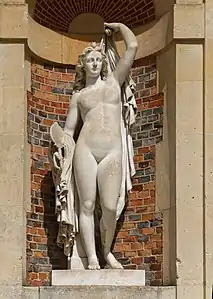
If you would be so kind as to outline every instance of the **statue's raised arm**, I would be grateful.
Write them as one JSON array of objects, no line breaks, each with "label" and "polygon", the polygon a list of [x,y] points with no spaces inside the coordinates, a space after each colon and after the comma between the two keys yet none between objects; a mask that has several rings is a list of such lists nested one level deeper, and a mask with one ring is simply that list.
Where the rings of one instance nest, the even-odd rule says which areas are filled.
[{"label": "statue's raised arm", "polygon": [[137,40],[133,32],[125,25],[121,23],[104,23],[106,29],[107,27],[111,29],[112,29],[116,32],[120,31],[121,34],[124,40],[126,46],[126,50],[124,54],[120,59],[114,71],[113,70],[113,74],[115,78],[119,83],[121,85],[123,84],[125,80],[128,76],[136,55],[137,50],[138,46]]}]

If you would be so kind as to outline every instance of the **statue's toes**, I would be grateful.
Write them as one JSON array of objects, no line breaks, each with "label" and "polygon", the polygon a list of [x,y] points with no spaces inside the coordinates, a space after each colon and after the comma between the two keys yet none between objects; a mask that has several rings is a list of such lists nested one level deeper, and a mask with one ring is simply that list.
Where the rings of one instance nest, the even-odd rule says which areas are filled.
[{"label": "statue's toes", "polygon": [[123,269],[122,263],[121,265],[119,262],[115,264],[115,269]]},{"label": "statue's toes", "polygon": [[88,265],[88,269],[91,270],[100,270],[100,266],[98,265]]}]

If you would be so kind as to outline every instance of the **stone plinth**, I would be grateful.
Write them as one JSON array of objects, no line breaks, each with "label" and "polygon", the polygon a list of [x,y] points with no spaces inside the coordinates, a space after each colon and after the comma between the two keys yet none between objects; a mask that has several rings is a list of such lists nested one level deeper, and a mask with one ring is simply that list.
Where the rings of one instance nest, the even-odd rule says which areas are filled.
[{"label": "stone plinth", "polygon": [[113,270],[99,270],[95,271],[85,270],[56,270],[52,271],[52,286],[66,285],[75,286],[79,285],[83,286],[94,285],[99,286],[97,285],[107,286],[105,285],[112,286],[145,286],[145,270]]}]

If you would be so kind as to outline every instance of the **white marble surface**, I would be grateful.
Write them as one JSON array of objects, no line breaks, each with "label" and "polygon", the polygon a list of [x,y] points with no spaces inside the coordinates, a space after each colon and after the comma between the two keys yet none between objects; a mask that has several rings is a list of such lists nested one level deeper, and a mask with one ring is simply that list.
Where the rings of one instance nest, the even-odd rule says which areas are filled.
[{"label": "white marble surface", "polygon": [[145,270],[107,270],[97,270],[93,271],[83,270],[52,270],[52,286],[67,285],[79,285],[83,286],[94,285],[125,286],[145,286]]}]

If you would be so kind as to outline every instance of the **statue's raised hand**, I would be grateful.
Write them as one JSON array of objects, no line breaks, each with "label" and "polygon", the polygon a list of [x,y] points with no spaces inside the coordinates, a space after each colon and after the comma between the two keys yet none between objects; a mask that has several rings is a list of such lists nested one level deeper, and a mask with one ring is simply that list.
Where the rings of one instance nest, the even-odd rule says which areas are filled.
[{"label": "statue's raised hand", "polygon": [[105,30],[110,29],[114,29],[112,30],[116,32],[120,31],[120,23],[107,23],[105,22],[104,24]]}]

